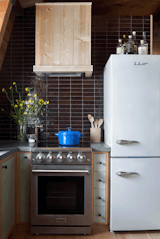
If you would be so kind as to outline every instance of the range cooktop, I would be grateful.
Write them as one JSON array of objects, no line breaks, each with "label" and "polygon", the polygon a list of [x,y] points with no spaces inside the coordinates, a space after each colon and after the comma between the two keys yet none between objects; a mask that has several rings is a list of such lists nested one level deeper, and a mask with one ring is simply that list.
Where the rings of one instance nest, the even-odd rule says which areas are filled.
[{"label": "range cooktop", "polygon": [[90,144],[90,142],[80,142],[80,144],[75,146],[63,146],[58,143],[59,142],[51,141],[38,141],[40,142],[36,142],[34,147],[37,148],[45,148],[43,147],[48,148],[54,148],[52,147],[57,148],[84,148],[88,147],[87,148],[91,147]]}]

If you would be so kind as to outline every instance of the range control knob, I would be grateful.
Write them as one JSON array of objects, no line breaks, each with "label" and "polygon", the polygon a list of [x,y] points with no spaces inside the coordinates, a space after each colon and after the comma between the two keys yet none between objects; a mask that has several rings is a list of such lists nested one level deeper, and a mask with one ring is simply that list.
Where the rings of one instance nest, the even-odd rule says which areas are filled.
[{"label": "range control knob", "polygon": [[63,152],[59,152],[57,155],[57,162],[60,163],[64,161],[65,157],[66,156],[61,153]]},{"label": "range control knob", "polygon": [[45,155],[40,152],[36,157],[36,162],[38,163],[42,163],[44,161],[45,157]]},{"label": "range control knob", "polygon": [[75,158],[76,158],[73,154],[72,156],[72,152],[68,152],[67,159],[67,161],[71,163],[71,161],[72,163]]},{"label": "range control knob", "polygon": [[47,156],[47,162],[50,163],[53,161],[54,157],[51,151],[50,150]]},{"label": "range control knob", "polygon": [[83,152],[78,152],[77,159],[78,162],[84,162],[86,158],[87,157],[83,154],[81,153]]}]

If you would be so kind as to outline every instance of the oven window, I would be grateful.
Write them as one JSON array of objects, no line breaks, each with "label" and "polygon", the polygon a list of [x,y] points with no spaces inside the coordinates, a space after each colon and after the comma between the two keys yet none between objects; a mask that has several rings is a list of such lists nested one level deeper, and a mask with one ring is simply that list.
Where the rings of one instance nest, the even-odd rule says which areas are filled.
[{"label": "oven window", "polygon": [[38,214],[84,214],[84,177],[82,176],[49,176],[38,176]]}]

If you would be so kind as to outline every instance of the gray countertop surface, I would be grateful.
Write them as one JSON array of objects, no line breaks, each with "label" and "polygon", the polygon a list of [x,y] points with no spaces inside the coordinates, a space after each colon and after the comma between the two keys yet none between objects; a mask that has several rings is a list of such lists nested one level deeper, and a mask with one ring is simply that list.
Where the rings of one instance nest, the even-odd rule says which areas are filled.
[{"label": "gray countertop surface", "polygon": [[[34,143],[23,142],[13,141],[0,141],[0,160],[4,160],[3,159],[18,151],[25,152],[30,152],[32,147],[34,147]],[[111,150],[110,146],[102,142],[100,143],[92,143],[90,144],[93,152],[95,151],[104,152],[110,152]],[[4,155],[3,152],[1,151],[5,151]]]},{"label": "gray countertop surface", "polygon": [[105,143],[103,142],[99,143],[91,143],[92,151],[95,152],[93,151],[106,152],[110,152],[111,151],[111,147]]}]

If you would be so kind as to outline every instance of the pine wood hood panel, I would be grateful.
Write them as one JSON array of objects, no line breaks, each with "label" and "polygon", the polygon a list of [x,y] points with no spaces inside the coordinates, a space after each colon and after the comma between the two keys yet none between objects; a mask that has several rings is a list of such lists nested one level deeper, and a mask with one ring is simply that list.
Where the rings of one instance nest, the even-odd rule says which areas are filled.
[{"label": "pine wood hood panel", "polygon": [[86,73],[86,77],[92,75],[93,67],[91,64],[91,3],[44,3],[40,4],[36,4],[36,50],[35,65],[32,71],[37,72],[45,70],[45,74],[47,67],[50,71],[53,65],[53,73],[55,69],[57,73],[60,69],[60,73],[66,72],[81,72]]}]

